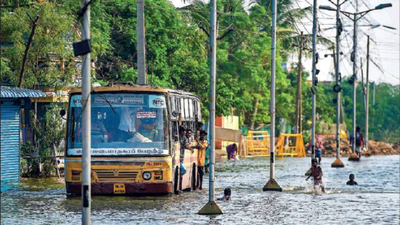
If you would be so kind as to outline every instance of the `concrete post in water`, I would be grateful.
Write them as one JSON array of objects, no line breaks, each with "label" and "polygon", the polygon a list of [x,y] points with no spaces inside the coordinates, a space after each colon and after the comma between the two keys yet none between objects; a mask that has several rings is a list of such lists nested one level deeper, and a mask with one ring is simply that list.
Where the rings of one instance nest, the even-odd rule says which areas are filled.
[{"label": "concrete post in water", "polygon": [[138,84],[143,85],[147,84],[146,73],[146,63],[145,58],[146,60],[145,45],[145,29],[144,8],[144,0],[137,0],[137,52],[138,56],[137,60],[138,72]]},{"label": "concrete post in water", "polygon": [[276,53],[276,24],[277,4],[277,0],[273,0],[272,3],[272,41],[271,56],[272,60],[271,65],[271,90],[270,111],[271,115],[270,138],[270,178],[263,188],[263,191],[282,191],[282,189],[279,185],[274,179],[275,159],[275,75],[276,65],[275,61]]},{"label": "concrete post in water", "polygon": [[209,202],[197,213],[202,215],[223,214],[223,212],[215,201],[215,186],[214,188],[215,172],[215,111],[216,89],[216,39],[217,33],[216,22],[217,18],[216,7],[216,0],[211,0],[210,3],[210,29],[211,33],[210,38],[210,42],[212,51],[211,55],[210,72],[210,134],[210,140],[211,144],[210,153],[209,178]]},{"label": "concrete post in water", "polygon": [[312,150],[311,159],[315,159],[315,140],[316,114],[316,59],[316,49],[317,29],[317,22],[318,24],[317,17],[317,0],[313,0],[313,16],[312,45],[312,50],[313,54],[312,61],[312,135],[311,152]]},{"label": "concrete post in water", "polygon": [[337,28],[336,43],[336,68],[335,72],[336,78],[336,87],[340,90],[336,90],[337,92],[337,100],[336,117],[336,121],[337,125],[336,130],[336,160],[332,163],[331,167],[344,167],[344,165],[340,158],[340,118],[341,108],[340,83],[341,79],[340,68],[340,37],[342,25],[340,19],[340,0],[337,0],[336,9],[336,24]]},{"label": "concrete post in water", "polygon": [[[91,64],[90,53],[83,56],[82,69],[82,113],[82,130],[83,128],[82,137],[82,201],[83,205],[82,214],[82,224],[87,225],[91,224],[91,99],[90,95],[91,89],[91,83],[90,66]],[[82,19],[82,40],[90,40],[90,6],[87,7]],[[82,0],[82,9],[91,1],[89,0]]]}]

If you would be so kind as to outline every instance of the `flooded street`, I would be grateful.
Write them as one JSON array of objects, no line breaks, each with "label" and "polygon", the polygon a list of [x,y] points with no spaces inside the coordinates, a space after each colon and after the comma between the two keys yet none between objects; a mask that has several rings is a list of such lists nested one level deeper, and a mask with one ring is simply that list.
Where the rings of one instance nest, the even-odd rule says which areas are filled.
[{"label": "flooded street", "polygon": [[[284,190],[283,192],[263,192],[262,188],[269,178],[269,163],[267,158],[252,158],[229,162],[225,161],[216,164],[216,196],[221,198],[224,187],[232,187],[232,200],[228,202],[218,202],[225,214],[217,216],[203,216],[196,214],[208,201],[208,181],[204,183],[205,188],[201,191],[189,192],[178,196],[149,198],[127,197],[94,197],[92,204],[92,224],[250,224],[399,224],[399,156],[375,156],[363,159],[359,162],[349,162],[346,158],[342,158],[346,168],[330,168],[334,158],[322,158],[323,179],[328,193],[320,195],[315,195],[312,190],[312,181],[306,181],[304,174],[310,166],[310,158],[293,158],[277,159],[276,164],[276,180]],[[73,224],[81,222],[81,198],[66,198],[64,185],[50,180],[40,182],[36,181],[23,182],[23,190],[3,193],[1,197],[1,224]],[[346,186],[346,182],[350,173],[354,173],[359,186]]]}]

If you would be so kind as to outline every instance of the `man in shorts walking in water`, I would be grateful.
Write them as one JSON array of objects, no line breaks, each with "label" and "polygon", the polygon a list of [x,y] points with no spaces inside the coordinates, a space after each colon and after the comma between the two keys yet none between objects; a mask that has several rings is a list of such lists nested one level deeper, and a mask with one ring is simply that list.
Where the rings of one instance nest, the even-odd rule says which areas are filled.
[{"label": "man in shorts walking in water", "polygon": [[312,176],[314,180],[314,189],[316,186],[320,186],[323,193],[325,193],[325,190],[323,185],[322,180],[323,173],[321,168],[318,164],[316,159],[312,159],[312,162],[311,173],[306,179],[306,181]]}]

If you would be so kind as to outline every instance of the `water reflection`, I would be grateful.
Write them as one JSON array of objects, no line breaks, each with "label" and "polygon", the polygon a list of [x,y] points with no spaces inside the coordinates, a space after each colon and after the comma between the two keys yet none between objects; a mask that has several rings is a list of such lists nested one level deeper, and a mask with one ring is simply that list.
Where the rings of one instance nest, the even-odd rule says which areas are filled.
[{"label": "water reflection", "polygon": [[[261,189],[268,180],[269,172],[268,160],[264,158],[254,158],[236,161],[219,162],[216,167],[216,197],[222,197],[224,188],[231,187],[232,191],[232,201],[219,203],[225,214],[217,216],[201,216],[196,213],[207,203],[208,195],[208,190],[185,193],[182,195],[170,197],[157,197],[93,196],[92,215],[93,224],[245,224],[395,224],[399,224],[399,156],[366,157],[360,162],[348,162],[344,159],[346,167],[338,169],[329,167],[334,158],[323,158],[322,166],[327,193],[320,195],[314,194],[312,182],[306,182],[304,174],[310,166],[310,160],[306,158],[287,158],[277,161],[276,174],[276,180],[283,188],[284,192],[263,192]],[[81,223],[81,198],[66,198],[64,184],[52,179],[23,181],[21,190],[12,192],[4,192],[1,196],[1,224],[66,224]],[[350,173],[355,174],[359,186],[347,186],[346,182]],[[208,187],[206,182],[203,187]]]}]

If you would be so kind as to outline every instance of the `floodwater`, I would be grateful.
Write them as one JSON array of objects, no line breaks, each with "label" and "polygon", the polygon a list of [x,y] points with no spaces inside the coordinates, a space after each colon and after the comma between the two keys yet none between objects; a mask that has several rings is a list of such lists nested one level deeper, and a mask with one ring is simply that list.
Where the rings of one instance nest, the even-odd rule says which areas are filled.
[{"label": "floodwater", "polygon": [[[131,197],[94,197],[92,204],[92,224],[213,224],[342,224],[358,224],[362,225],[373,224],[399,224],[399,156],[375,156],[362,158],[360,162],[350,162],[345,158],[341,158],[345,164],[345,168],[330,168],[334,158],[322,158],[323,180],[327,189],[327,194],[315,194],[312,185],[312,181],[305,181],[304,174],[310,166],[310,158],[288,158],[276,160],[276,180],[284,190],[283,192],[263,192],[262,187],[267,182],[269,175],[269,160],[265,158],[250,158],[237,161],[230,161],[218,162],[216,166],[216,197],[222,197],[224,187],[232,187],[232,200],[227,202],[218,202],[225,214],[216,216],[204,216],[196,214],[208,200],[208,182],[205,182],[205,188],[201,191],[188,192],[178,196],[145,198]],[[31,180],[23,183],[22,190],[2,193],[1,198],[1,224],[75,224],[81,222],[81,198],[66,198],[64,184],[58,184],[51,180]],[[346,186],[346,182],[350,173],[354,173],[359,186]]]}]

